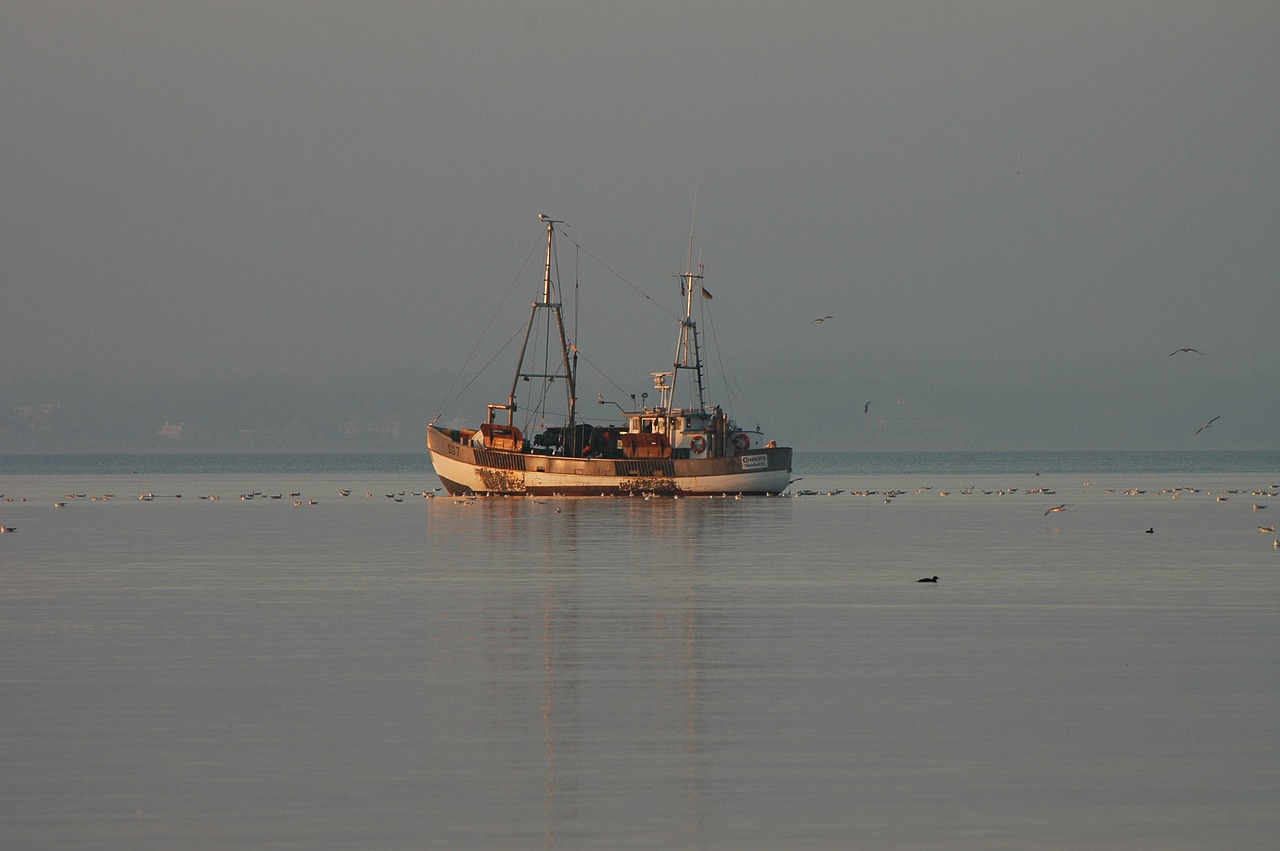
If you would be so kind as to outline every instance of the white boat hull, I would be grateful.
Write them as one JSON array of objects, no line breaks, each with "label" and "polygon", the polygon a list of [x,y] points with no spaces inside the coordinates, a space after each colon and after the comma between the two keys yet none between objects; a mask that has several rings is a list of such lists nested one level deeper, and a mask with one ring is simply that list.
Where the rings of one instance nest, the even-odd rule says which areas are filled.
[{"label": "white boat hull", "polygon": [[437,474],[450,494],[499,494],[587,496],[616,496],[646,493],[693,495],[746,494],[777,494],[787,489],[791,479],[791,450],[787,448],[762,448],[725,458],[701,459],[579,458],[484,449],[463,440],[460,432],[428,426],[427,447]]}]

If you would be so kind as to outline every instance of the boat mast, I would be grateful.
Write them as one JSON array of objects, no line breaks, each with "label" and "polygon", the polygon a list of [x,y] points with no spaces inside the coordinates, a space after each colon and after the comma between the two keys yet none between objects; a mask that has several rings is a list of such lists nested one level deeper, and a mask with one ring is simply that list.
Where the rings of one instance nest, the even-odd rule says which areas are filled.
[{"label": "boat mast", "polygon": [[[686,272],[680,275],[685,303],[673,373],[671,389],[668,396],[674,397],[675,389],[681,370],[691,370],[695,373],[697,396],[697,409],[701,411],[705,405],[704,374],[696,323],[692,318],[692,308],[696,291],[702,297],[703,266],[700,262],[697,275],[693,271],[692,261],[693,245],[693,228],[691,224]],[[666,403],[670,408],[670,397]]]},{"label": "boat mast", "polygon": [[[523,371],[523,363],[527,353],[531,336],[540,311],[549,311],[554,320],[559,341],[560,359],[565,379],[568,411],[567,427],[571,434],[576,420],[576,385],[574,364],[576,360],[576,348],[569,343],[565,329],[560,302],[556,298],[557,294],[552,279],[552,266],[554,259],[554,224],[560,222],[540,213],[539,217],[547,226],[547,241],[542,298],[532,303],[530,318],[527,326],[506,408],[508,412],[508,425],[514,424],[514,413],[517,409],[516,392],[521,380],[539,379],[547,383],[553,382],[559,373],[533,373]],[[490,406],[490,421],[492,421],[492,409],[497,406]]]}]

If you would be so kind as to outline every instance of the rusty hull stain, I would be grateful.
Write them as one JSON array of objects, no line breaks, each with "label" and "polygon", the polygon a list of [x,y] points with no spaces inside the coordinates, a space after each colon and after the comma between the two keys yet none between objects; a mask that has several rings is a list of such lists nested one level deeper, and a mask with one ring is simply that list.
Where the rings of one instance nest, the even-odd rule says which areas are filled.
[{"label": "rusty hull stain", "polygon": [[522,471],[514,471],[479,467],[476,471],[483,485],[484,490],[490,492],[523,492],[525,488],[525,478]]},{"label": "rusty hull stain", "polygon": [[679,492],[676,483],[673,479],[659,477],[630,478],[621,482],[619,486],[624,492],[637,493],[656,493],[673,494]]}]

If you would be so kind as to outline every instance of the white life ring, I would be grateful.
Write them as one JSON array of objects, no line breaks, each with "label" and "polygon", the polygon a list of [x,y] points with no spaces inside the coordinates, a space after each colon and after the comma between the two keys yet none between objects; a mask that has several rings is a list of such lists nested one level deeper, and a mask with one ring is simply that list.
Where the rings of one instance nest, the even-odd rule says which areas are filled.
[{"label": "white life ring", "polygon": [[701,454],[705,447],[705,441],[703,437],[699,436],[694,436],[690,442],[690,449],[693,454]]},{"label": "white life ring", "polygon": [[734,437],[732,442],[735,451],[740,452],[746,451],[750,446],[750,439],[747,434],[739,432]]}]

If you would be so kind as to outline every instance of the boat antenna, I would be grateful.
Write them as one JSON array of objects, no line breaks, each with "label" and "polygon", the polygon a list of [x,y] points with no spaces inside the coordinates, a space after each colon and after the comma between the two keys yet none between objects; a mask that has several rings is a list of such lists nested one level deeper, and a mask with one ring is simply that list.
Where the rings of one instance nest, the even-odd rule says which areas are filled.
[{"label": "boat antenna", "polygon": [[689,246],[686,265],[688,270],[692,270],[692,259],[694,238],[696,215],[696,189],[695,191],[693,205],[691,212],[691,220],[689,240]]}]

